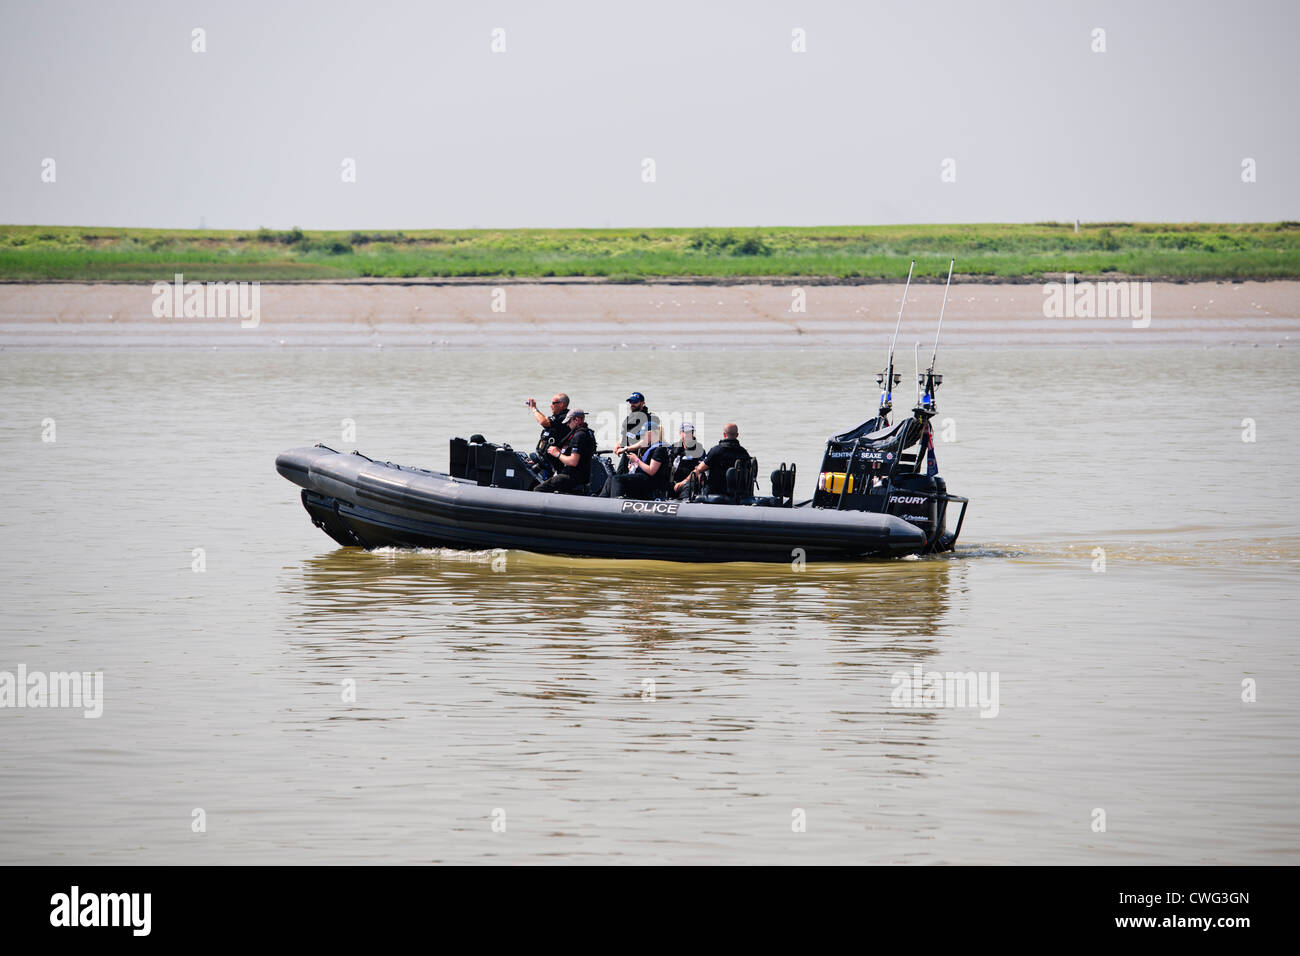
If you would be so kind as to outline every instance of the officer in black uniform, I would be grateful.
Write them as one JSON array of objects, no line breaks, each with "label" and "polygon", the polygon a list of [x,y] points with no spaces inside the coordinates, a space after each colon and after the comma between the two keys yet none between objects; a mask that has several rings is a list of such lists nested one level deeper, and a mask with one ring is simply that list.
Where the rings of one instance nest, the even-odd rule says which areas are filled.
[{"label": "officer in black uniform", "polygon": [[551,415],[547,416],[537,405],[535,399],[528,399],[526,404],[542,428],[536,447],[536,452],[527,456],[542,477],[548,477],[554,473],[554,460],[547,455],[547,447],[563,444],[569,433],[569,427],[566,422],[569,406],[569,397],[563,393],[557,393],[551,401]]},{"label": "officer in black uniform", "polygon": [[685,494],[691,473],[704,456],[705,450],[696,438],[694,424],[684,423],[681,427],[679,443],[672,446],[670,453],[672,469],[670,480],[669,491],[672,496],[679,497]]},{"label": "officer in black uniform", "polygon": [[628,451],[632,471],[625,475],[613,475],[600,494],[605,497],[647,500],[667,497],[670,485],[671,471],[671,446],[660,442],[656,442],[640,454],[634,451]]},{"label": "officer in black uniform", "polygon": [[557,470],[556,474],[534,487],[533,491],[576,494],[589,484],[592,458],[596,450],[595,436],[586,425],[584,410],[574,409],[567,414],[564,424],[569,428],[564,445],[554,444],[548,446],[545,453]]},{"label": "officer in black uniform", "polygon": [[618,475],[627,474],[629,467],[629,458],[626,452],[646,450],[652,443],[659,440],[660,420],[646,406],[644,396],[639,392],[633,392],[627,399],[631,410],[623,424],[623,437],[615,446],[613,453],[617,456],[621,456],[616,471]]},{"label": "officer in black uniform", "polygon": [[732,422],[724,426],[722,440],[709,451],[701,462],[693,469],[693,473],[699,474],[707,472],[707,493],[725,495],[727,491],[726,472],[739,461],[747,461],[751,457],[738,440],[738,426]]}]

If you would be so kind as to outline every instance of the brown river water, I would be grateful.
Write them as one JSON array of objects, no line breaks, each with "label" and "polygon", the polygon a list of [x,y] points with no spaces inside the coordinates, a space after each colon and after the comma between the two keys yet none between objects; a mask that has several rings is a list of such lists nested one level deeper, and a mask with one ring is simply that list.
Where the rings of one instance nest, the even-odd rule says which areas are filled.
[{"label": "brown river water", "polygon": [[[1300,361],[1294,349],[952,350],[941,353],[939,463],[952,491],[973,502],[955,555],[839,566],[699,565],[440,552],[342,550],[310,524],[295,487],[274,473],[276,452],[316,441],[406,464],[446,468],[448,437],[476,432],[521,446],[536,438],[523,401],[562,389],[605,423],[635,388],[661,416],[689,415],[709,440],[731,419],[765,473],[783,460],[799,464],[798,498],[808,497],[826,437],[870,417],[879,354],[853,349],[643,350],[0,350],[0,444],[6,464],[0,670],[103,672],[101,717],[73,708],[0,708],[0,854],[7,863],[68,862],[1200,863],[1300,863],[1300,521],[1295,500]],[[983,706],[899,705],[897,675],[916,669],[995,678],[996,698]]]}]

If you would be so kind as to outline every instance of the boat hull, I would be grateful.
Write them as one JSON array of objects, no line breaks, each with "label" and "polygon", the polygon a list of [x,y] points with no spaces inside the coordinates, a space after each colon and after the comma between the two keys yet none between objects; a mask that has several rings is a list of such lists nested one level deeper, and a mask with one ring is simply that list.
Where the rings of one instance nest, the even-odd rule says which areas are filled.
[{"label": "boat hull", "polygon": [[372,549],[382,547],[450,548],[468,550],[519,549],[543,553],[610,558],[711,562],[730,561],[841,561],[900,556],[926,550],[926,532],[894,515],[799,507],[789,508],[683,502],[648,502],[551,494],[490,487],[438,473],[373,461],[359,454],[343,454],[321,447],[292,449],[276,457],[277,472],[303,488],[302,501],[314,523],[341,544]]}]

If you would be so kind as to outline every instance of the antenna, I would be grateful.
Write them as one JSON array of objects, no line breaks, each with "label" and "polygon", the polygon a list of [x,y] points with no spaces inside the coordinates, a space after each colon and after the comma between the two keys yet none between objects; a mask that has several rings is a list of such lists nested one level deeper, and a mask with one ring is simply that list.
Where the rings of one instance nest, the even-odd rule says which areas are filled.
[{"label": "antenna", "polygon": [[922,396],[918,402],[916,410],[918,414],[933,415],[936,409],[935,400],[935,395],[938,385],[942,383],[942,376],[935,373],[938,343],[956,259],[950,261],[950,266],[940,313],[930,365],[925,376],[921,377],[918,370],[918,384],[921,388]]},{"label": "antenna", "polygon": [[877,381],[882,390],[880,404],[879,417],[886,419],[892,408],[892,387],[902,378],[894,373],[894,358],[895,348],[912,276],[915,264],[914,258],[910,264],[895,331],[888,351],[888,363],[885,371],[877,376]]},{"label": "antenna", "polygon": [[917,386],[917,400],[919,405],[921,398],[921,378],[919,372],[919,348],[921,343],[918,340],[915,344],[914,353],[915,370]]},{"label": "antenna", "polygon": [[937,351],[938,344],[946,303],[948,297],[952,274],[955,263],[955,259],[950,260],[950,267],[946,284],[938,325],[936,329],[935,343],[929,370],[933,373]]},{"label": "antenna", "polygon": [[891,366],[892,365],[893,355],[899,330],[901,326],[901,321],[905,307],[907,295],[910,285],[910,281],[914,270],[915,260],[912,260],[909,267],[909,271],[902,300],[900,304],[900,309],[895,331],[890,347],[889,354]]}]

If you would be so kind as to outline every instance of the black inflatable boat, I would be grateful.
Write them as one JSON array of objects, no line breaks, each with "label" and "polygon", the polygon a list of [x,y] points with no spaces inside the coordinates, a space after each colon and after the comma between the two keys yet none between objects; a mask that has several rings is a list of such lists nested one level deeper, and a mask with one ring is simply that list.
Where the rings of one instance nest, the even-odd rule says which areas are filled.
[{"label": "black inflatable boat", "polygon": [[[878,416],[828,440],[813,497],[794,503],[795,469],[782,466],[771,474],[771,495],[756,496],[757,460],[740,461],[727,471],[727,494],[704,495],[693,491],[687,500],[631,500],[596,496],[614,471],[608,458],[593,457],[592,477],[583,494],[546,494],[531,491],[544,477],[535,458],[477,436],[451,439],[449,472],[443,473],[373,460],[357,452],[345,454],[321,445],[289,450],[276,457],[277,472],[303,488],[301,499],[314,524],[343,546],[521,550],[579,556],[697,561],[840,561],[943,552],[955,547],[968,501],[949,494],[935,464],[931,422],[936,412],[935,393],[943,378],[931,368],[918,375],[918,400],[910,416],[891,424],[892,387],[898,383],[891,344],[887,369],[876,377],[882,389]],[[953,530],[948,531],[950,505],[960,505]]]}]

